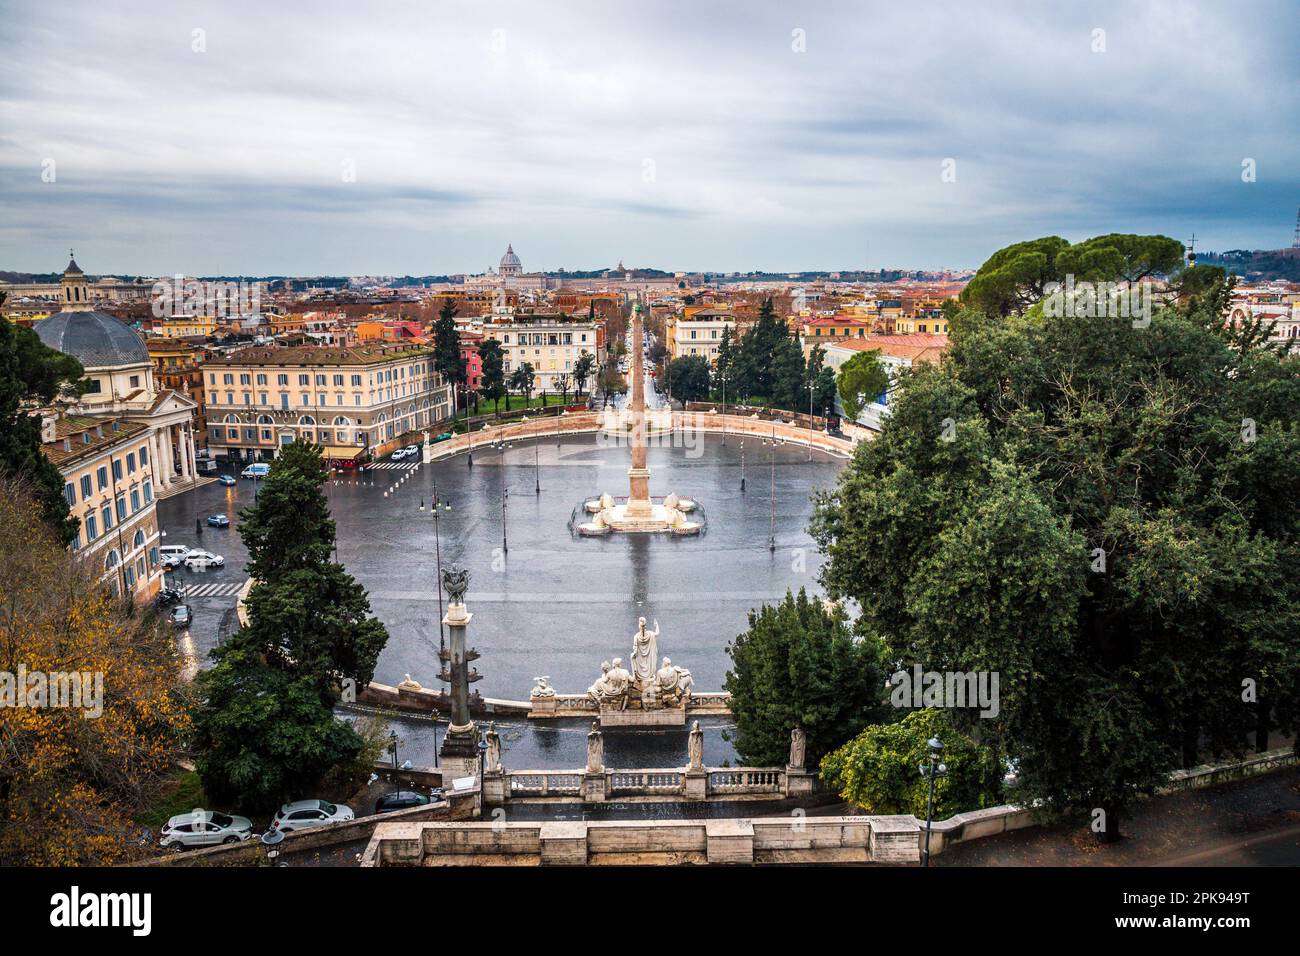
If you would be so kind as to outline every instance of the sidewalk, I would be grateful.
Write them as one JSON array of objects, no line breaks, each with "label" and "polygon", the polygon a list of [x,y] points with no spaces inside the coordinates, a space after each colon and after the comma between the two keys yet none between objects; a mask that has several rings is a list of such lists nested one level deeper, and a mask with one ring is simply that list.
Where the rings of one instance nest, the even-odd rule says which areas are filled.
[{"label": "sidewalk", "polygon": [[1291,768],[1218,786],[1150,798],[1142,802],[1121,825],[1124,840],[1108,846],[1099,845],[1090,831],[1080,826],[1036,827],[957,845],[932,859],[935,866],[1135,866],[1300,865],[1300,768]]}]

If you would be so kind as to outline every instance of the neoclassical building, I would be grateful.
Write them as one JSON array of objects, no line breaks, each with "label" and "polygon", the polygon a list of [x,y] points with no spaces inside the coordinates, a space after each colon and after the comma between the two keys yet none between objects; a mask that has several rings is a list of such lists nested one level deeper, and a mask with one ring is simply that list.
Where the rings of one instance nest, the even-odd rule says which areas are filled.
[{"label": "neoclassical building", "polygon": [[153,363],[143,338],[118,318],[94,310],[86,277],[73,258],[62,275],[60,296],[61,310],[34,325],[34,330],[45,345],[76,357],[84,367],[88,388],[71,410],[79,415],[127,420],[145,425],[152,456],[156,496],[160,497],[192,486],[196,478],[194,424],[198,404],[184,393],[156,386]]}]

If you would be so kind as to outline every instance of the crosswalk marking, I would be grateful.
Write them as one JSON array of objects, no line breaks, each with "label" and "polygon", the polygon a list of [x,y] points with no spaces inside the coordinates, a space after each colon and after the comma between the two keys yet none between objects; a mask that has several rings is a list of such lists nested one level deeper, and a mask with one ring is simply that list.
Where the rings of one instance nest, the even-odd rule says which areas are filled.
[{"label": "crosswalk marking", "polygon": [[386,470],[393,469],[411,470],[420,467],[421,461],[408,462],[404,461],[385,461],[368,466],[365,470],[382,469]]},{"label": "crosswalk marking", "polygon": [[236,595],[243,585],[235,581],[234,583],[214,583],[191,586],[186,589],[187,597],[226,597]]}]

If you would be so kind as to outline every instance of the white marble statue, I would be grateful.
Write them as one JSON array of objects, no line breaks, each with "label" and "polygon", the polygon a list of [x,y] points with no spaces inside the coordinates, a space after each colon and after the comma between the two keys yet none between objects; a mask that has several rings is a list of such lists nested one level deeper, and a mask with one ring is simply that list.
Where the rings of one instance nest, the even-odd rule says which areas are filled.
[{"label": "white marble statue", "polygon": [[655,664],[657,653],[657,638],[659,634],[659,627],[656,619],[654,629],[647,629],[645,617],[639,617],[638,630],[633,636],[632,661],[632,671],[636,681],[643,688],[653,685],[656,671]]},{"label": "white marble statue", "polygon": [[603,739],[598,724],[593,722],[592,729],[588,736],[586,773],[599,773],[603,771]]},{"label": "white marble statue", "polygon": [[682,699],[689,699],[693,680],[689,670],[672,664],[670,658],[665,656],[662,660],[662,666],[656,674],[656,685],[659,695],[664,699],[666,703],[675,704]]},{"label": "white marble statue", "polygon": [[688,739],[689,770],[703,770],[703,734],[697,719],[693,724]]},{"label": "white marble statue", "polygon": [[486,736],[487,751],[485,757],[486,771],[498,773],[502,771],[501,756],[501,744],[500,737],[495,728],[495,723],[490,721]]},{"label": "white marble statue", "polygon": [[789,765],[790,769],[803,770],[806,758],[806,732],[800,727],[796,726],[792,729],[789,758]]},{"label": "white marble statue", "polygon": [[609,660],[601,662],[601,677],[588,688],[587,694],[599,704],[608,694],[609,690],[607,677],[611,667]]},{"label": "white marble statue", "polygon": [[633,676],[623,665],[622,658],[614,658],[611,668],[605,675],[605,689],[604,700],[620,700],[622,707],[626,708],[633,683]]},{"label": "white marble statue", "polygon": [[535,677],[534,679],[536,686],[530,691],[530,699],[552,698],[556,696],[556,691],[549,684],[549,675]]}]

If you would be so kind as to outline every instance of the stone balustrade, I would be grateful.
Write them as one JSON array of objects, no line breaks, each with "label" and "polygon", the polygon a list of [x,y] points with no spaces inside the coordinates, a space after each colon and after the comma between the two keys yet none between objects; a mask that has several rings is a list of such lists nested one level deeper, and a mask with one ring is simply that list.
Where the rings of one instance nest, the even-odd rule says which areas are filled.
[{"label": "stone balustrade", "polygon": [[808,796],[820,790],[816,773],[784,768],[706,768],[672,768],[605,769],[593,772],[582,770],[514,770],[488,771],[483,791],[489,804],[536,801],[551,802],[601,802],[614,798],[630,802],[668,802],[684,800],[709,800],[782,799]]}]

